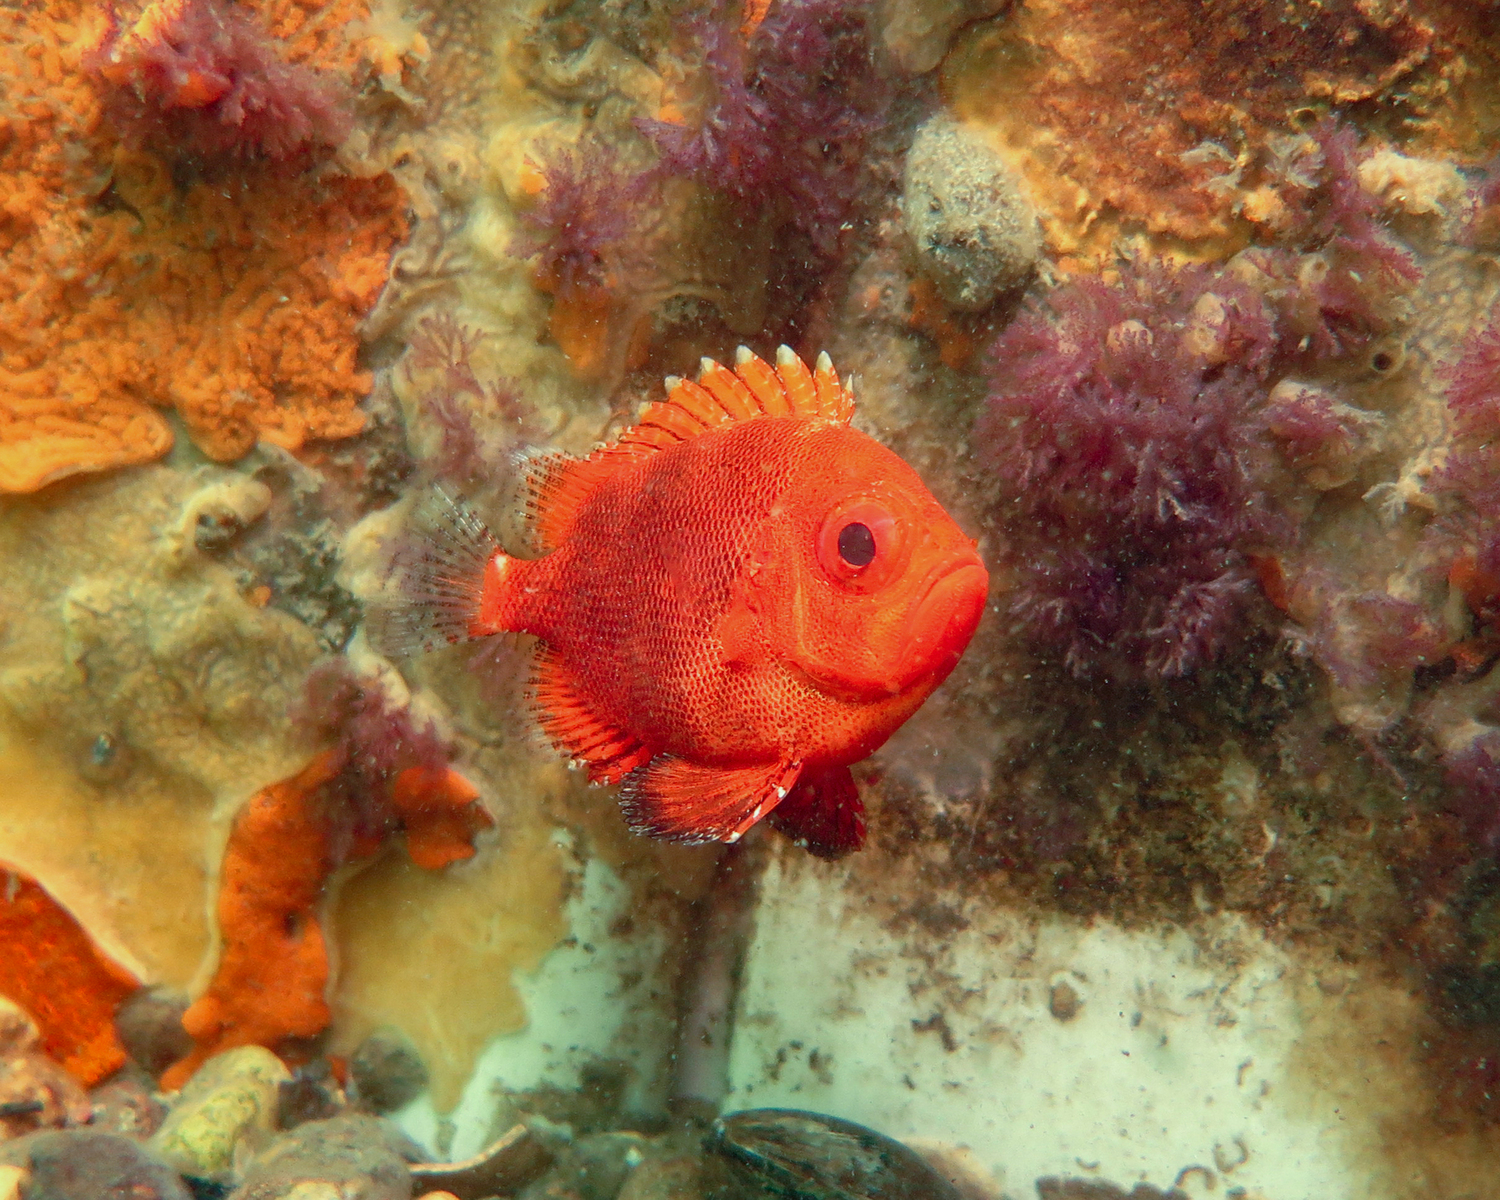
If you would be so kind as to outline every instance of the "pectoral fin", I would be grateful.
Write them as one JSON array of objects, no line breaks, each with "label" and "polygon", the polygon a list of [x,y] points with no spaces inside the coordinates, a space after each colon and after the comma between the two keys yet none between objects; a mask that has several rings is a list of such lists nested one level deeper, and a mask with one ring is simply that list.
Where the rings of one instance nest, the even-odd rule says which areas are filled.
[{"label": "pectoral fin", "polygon": [[865,838],[864,807],[848,766],[805,769],[794,786],[769,817],[770,824],[802,845],[815,856],[826,859],[840,858],[860,848]]},{"label": "pectoral fin", "polygon": [[661,755],[626,776],[619,796],[623,814],[633,832],[687,844],[736,841],[754,824],[781,803],[793,787],[801,768],[799,763],[774,763],[732,768],[698,764],[668,755]]},{"label": "pectoral fin", "polygon": [[751,664],[764,654],[760,624],[756,614],[744,597],[736,595],[716,624],[715,632],[722,647],[722,660],[725,665]]}]

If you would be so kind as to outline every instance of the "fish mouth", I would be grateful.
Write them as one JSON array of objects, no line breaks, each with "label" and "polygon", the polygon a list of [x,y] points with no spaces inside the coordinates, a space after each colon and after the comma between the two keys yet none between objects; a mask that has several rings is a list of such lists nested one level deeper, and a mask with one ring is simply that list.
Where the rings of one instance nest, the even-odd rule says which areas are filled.
[{"label": "fish mouth", "polygon": [[929,572],[920,599],[906,618],[901,641],[901,652],[893,667],[880,669],[876,675],[860,676],[806,659],[785,661],[785,666],[820,692],[840,700],[863,703],[887,701],[919,687],[930,692],[950,673],[966,648],[982,614],[988,593],[988,573],[975,554],[940,563]]},{"label": "fish mouth", "polygon": [[907,619],[905,645],[895,676],[898,691],[905,691],[919,682],[928,681],[933,688],[952,671],[967,647],[983,613],[988,593],[988,572],[975,555],[940,565],[929,576],[923,597]]}]

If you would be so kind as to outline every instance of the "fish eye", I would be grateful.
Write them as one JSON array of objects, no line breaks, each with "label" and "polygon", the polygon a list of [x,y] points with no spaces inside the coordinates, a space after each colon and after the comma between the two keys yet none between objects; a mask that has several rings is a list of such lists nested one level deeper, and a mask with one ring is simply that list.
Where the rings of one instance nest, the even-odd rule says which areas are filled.
[{"label": "fish eye", "polygon": [[824,519],[815,548],[817,558],[824,572],[833,582],[851,591],[870,592],[881,588],[903,570],[908,556],[905,526],[886,505],[874,499],[860,498],[840,504]]},{"label": "fish eye", "polygon": [[860,522],[850,522],[840,530],[837,543],[839,555],[845,564],[857,568],[868,566],[875,556],[876,550],[875,538],[868,526]]}]

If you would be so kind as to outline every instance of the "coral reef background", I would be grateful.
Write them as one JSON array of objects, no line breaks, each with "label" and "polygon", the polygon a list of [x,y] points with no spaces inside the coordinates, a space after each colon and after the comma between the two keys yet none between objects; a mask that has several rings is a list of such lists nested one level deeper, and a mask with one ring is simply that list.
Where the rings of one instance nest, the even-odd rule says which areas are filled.
[{"label": "coral reef background", "polygon": [[[661,1131],[722,1104],[814,1103],[902,1137],[968,1142],[999,1195],[1114,1195],[1112,1179],[1169,1193],[1194,1177],[1270,1198],[1303,1196],[1277,1166],[1306,1133],[1324,1187],[1387,1197],[1473,1195],[1500,1140],[1500,500],[1494,442],[1500,423],[1500,25],[1492,6],[1416,0],[1316,4],[951,0],[462,4],[430,0],[129,0],[0,4],[0,789],[1,937],[46,953],[0,955],[0,993],[29,1011],[4,1027],[27,1089],[5,1134],[79,1133],[108,1086],[181,1089],[151,1154],[219,1187],[276,1176],[305,1119],[382,1170],[448,1186],[347,1111],[394,1111],[431,1158],[490,1154],[544,1195],[606,1162],[626,1200],[705,1194],[704,1153]],[[388,662],[365,639],[364,605],[388,602],[411,500],[434,482],[462,492],[519,546],[518,488],[529,453],[588,450],[701,360],[786,343],[857,376],[860,425],[905,456],[979,541],[995,582],[987,621],[954,678],[862,772],[873,845],[835,868],[758,834],[732,855],[630,838],[613,807],[536,746],[524,705],[525,649],[503,644]],[[1060,1096],[1128,1132],[1138,1094],[1167,1133],[1107,1147],[1057,1109],[1023,1149],[1006,1150],[1015,1114]],[[1241,1053],[1260,1100],[1201,1128],[1180,1114],[1226,1084],[1208,1065]],[[229,1094],[244,1116],[214,1158],[178,1130]]]}]

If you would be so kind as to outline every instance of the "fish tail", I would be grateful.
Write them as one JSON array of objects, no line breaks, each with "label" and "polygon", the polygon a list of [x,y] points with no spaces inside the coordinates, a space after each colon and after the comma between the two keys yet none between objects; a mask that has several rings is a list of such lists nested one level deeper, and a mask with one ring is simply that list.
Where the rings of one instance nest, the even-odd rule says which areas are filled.
[{"label": "fish tail", "polygon": [[387,584],[387,598],[367,606],[366,633],[376,649],[390,657],[403,657],[507,630],[503,620],[504,575],[514,560],[501,551],[498,541],[468,504],[439,487],[433,487],[421,498],[413,510],[404,538],[394,555]]}]

